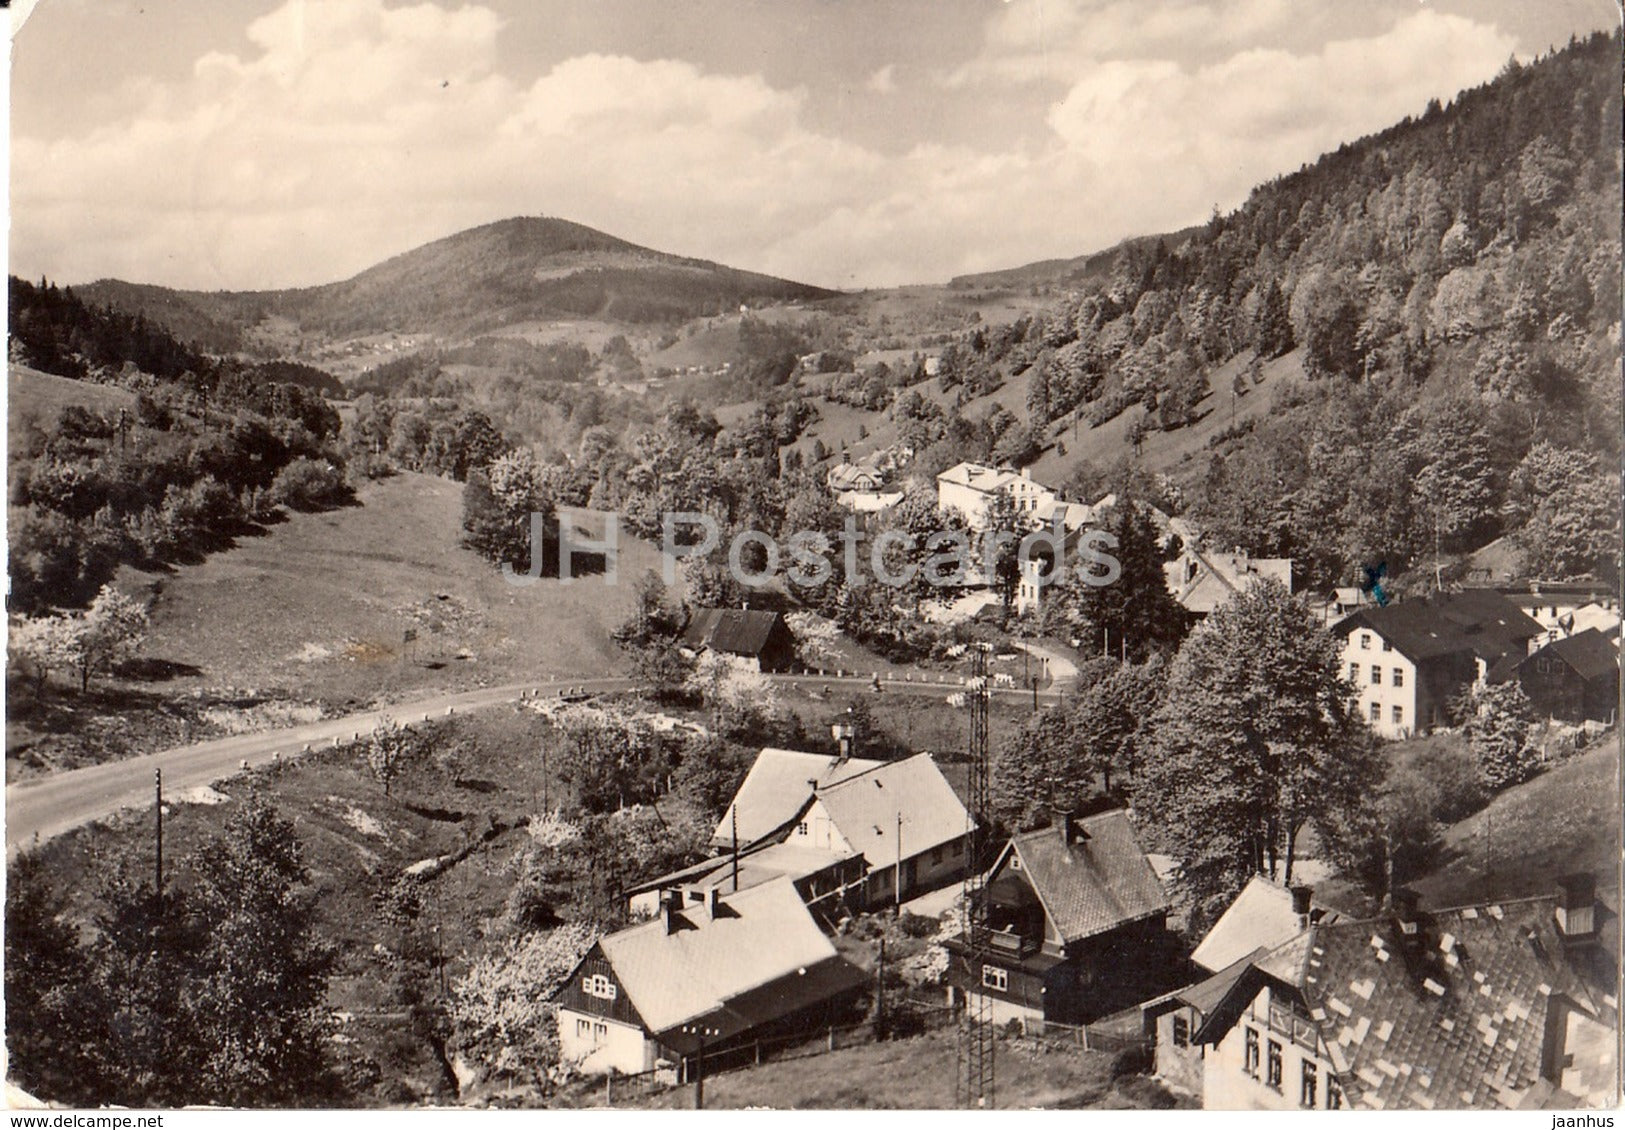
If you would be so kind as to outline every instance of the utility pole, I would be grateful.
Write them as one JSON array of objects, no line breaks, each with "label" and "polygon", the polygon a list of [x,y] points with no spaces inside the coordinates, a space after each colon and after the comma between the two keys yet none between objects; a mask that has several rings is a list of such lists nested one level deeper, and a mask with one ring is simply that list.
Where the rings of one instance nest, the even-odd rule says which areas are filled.
[{"label": "utility pole", "polygon": [[739,845],[737,821],[737,804],[730,804],[730,811],[732,842],[732,891],[737,894],[739,888]]},{"label": "utility pole", "polygon": [[902,831],[903,817],[900,810],[896,818],[896,838],[897,858],[895,870],[895,914],[900,917],[902,911],[901,902],[903,861],[901,831]]},{"label": "utility pole", "polygon": [[163,886],[163,850],[162,846],[163,830],[163,809],[161,769],[155,769],[155,806],[154,810],[155,828],[155,880],[154,889],[157,908],[161,909]]},{"label": "utility pole", "polygon": [[886,1031],[885,1012],[885,997],[884,980],[886,953],[885,939],[883,935],[879,941],[879,952],[876,976],[876,1013],[875,1034],[877,1038],[882,1038]]}]

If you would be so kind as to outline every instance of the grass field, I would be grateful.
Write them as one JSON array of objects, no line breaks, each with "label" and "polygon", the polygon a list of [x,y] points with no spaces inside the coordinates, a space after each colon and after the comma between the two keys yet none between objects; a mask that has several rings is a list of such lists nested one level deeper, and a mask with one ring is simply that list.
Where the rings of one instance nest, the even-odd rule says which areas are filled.
[{"label": "grass field", "polygon": [[[264,729],[254,721],[268,700],[314,709],[317,716],[431,689],[451,691],[551,676],[586,677],[611,673],[622,659],[608,632],[631,612],[637,578],[660,563],[656,549],[623,533],[616,585],[599,575],[516,588],[472,552],[459,547],[462,485],[431,476],[403,474],[363,487],[358,505],[322,513],[296,513],[258,537],[246,537],[201,563],[158,574],[123,569],[116,583],[150,602],[151,624],[142,654],[142,678],[97,681],[88,697],[59,684],[39,708],[27,701],[7,719],[8,780],[22,770],[63,767],[154,750],[243,729]],[[224,730],[204,724],[216,708],[235,712]],[[27,766],[14,759],[26,750]]]},{"label": "grass field", "polygon": [[603,674],[612,670],[620,658],[607,632],[631,611],[635,581],[644,570],[660,566],[657,550],[623,535],[616,585],[599,576],[516,588],[475,554],[459,547],[462,485],[419,474],[403,474],[364,487],[358,506],[320,514],[295,514],[264,537],[247,540],[201,564],[161,576],[126,572],[123,583],[155,594],[147,655],[197,668],[193,682],[279,687],[344,702],[431,686],[449,689],[530,676]]},{"label": "grass field", "polygon": [[7,404],[8,435],[15,444],[23,426],[31,419],[46,421],[71,404],[103,413],[133,408],[136,396],[126,389],[47,374],[18,364],[8,366]]},{"label": "grass field", "polygon": [[[951,1029],[910,1039],[862,1045],[717,1075],[705,1081],[705,1102],[707,1109],[943,1109],[955,1107],[956,1035]],[[1116,1058],[1108,1053],[1029,1040],[1001,1039],[997,1045],[995,1109],[1172,1108],[1176,1100],[1148,1078],[1133,1076],[1113,1077]],[[683,1086],[647,1095],[627,1094],[613,1102],[616,1107],[687,1110],[693,1106],[693,1086]],[[564,1095],[563,1102],[576,1106],[603,1106],[602,1085],[583,1085]]]},{"label": "grass field", "polygon": [[1614,730],[1590,748],[1545,773],[1496,797],[1482,810],[1452,826],[1446,834],[1445,863],[1431,874],[1411,884],[1431,906],[1463,905],[1488,898],[1513,898],[1553,892],[1558,877],[1585,870],[1597,875],[1605,901],[1611,900],[1618,888],[1621,842],[1619,731]]}]

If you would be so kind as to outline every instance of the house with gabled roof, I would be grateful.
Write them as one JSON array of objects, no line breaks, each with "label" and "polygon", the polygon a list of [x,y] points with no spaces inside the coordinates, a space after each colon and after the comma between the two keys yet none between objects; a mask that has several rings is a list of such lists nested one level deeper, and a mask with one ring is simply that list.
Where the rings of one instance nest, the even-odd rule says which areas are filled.
[{"label": "house with gabled roof", "polygon": [[1053,826],[1013,836],[989,870],[986,888],[988,933],[974,960],[963,936],[948,941],[950,1000],[982,998],[995,1025],[1015,1021],[1040,1032],[1046,1023],[1081,1025],[1102,1016],[1139,975],[1161,960],[1169,900],[1136,838],[1127,810],[1115,810],[1087,817],[1058,814]]},{"label": "house with gabled roof", "polygon": [[812,917],[790,880],[783,877],[737,893],[714,891],[698,902],[667,900],[654,920],[611,934],[596,943],[554,996],[562,1060],[585,1072],[635,1074],[665,1068],[683,1082],[693,1076],[696,1057],[712,1058],[770,1036],[825,1026],[844,1018],[869,978],[842,958]]},{"label": "house with gabled roof", "polygon": [[1256,580],[1273,580],[1292,590],[1292,559],[1254,558],[1239,547],[1229,552],[1210,552],[1188,543],[1178,557],[1164,565],[1165,581],[1176,602],[1194,619],[1204,618],[1216,608],[1232,599]]},{"label": "house with gabled roof", "polygon": [[754,670],[765,672],[787,671],[795,666],[797,651],[795,637],[782,615],[774,611],[724,608],[701,608],[695,610],[684,632],[682,644],[693,652],[712,651],[728,656]]},{"label": "house with gabled roof", "polygon": [[1514,668],[1513,675],[1538,713],[1566,722],[1610,722],[1617,718],[1620,704],[1620,654],[1611,640],[1595,628],[1588,629],[1548,643],[1520,661]]},{"label": "house with gabled roof", "polygon": [[1542,635],[1541,626],[1505,597],[1492,590],[1468,590],[1457,593],[1441,593],[1358,610],[1332,627],[1333,633],[1344,639],[1342,658],[1349,681],[1355,686],[1354,707],[1378,734],[1395,739],[1427,731],[1448,721],[1448,704],[1477,681],[1500,681],[1528,652],[1528,642]]},{"label": "house with gabled roof", "polygon": [[1261,875],[1254,875],[1193,950],[1190,958],[1198,979],[1188,985],[1145,1002],[1140,1006],[1146,1034],[1153,1039],[1154,1073],[1168,1085],[1189,1094],[1201,1095],[1205,1049],[1191,1038],[1253,960],[1260,959],[1317,923],[1336,921],[1338,912],[1314,904],[1312,889],[1306,886],[1285,887]]},{"label": "house with gabled roof", "polygon": [[716,827],[711,842],[713,847],[733,850],[768,838],[785,827],[817,788],[827,788],[845,778],[877,768],[885,763],[875,760],[766,747],[761,750]]},{"label": "house with gabled roof", "polygon": [[1423,912],[1413,896],[1399,892],[1391,916],[1317,923],[1272,950],[1253,955],[1216,1004],[1211,1002],[1192,1040],[1204,1046],[1202,1104],[1209,1109],[1312,1110],[1332,1109],[1411,1110],[1575,1108],[1616,1103],[1618,1002],[1613,981],[1601,990],[1586,971],[1597,964],[1602,913],[1590,875],[1565,879],[1558,895]]},{"label": "house with gabled roof", "polygon": [[[746,870],[783,865],[812,901],[834,900],[856,911],[903,900],[961,878],[966,863],[965,846],[970,826],[968,812],[928,752],[890,762],[768,748],[762,750],[713,832],[712,846],[729,856],[738,845]],[[730,862],[726,882],[733,882]]]},{"label": "house with gabled roof", "polygon": [[1040,510],[1046,510],[1058,497],[1055,491],[1031,478],[1028,472],[964,461],[940,473],[936,478],[939,510],[955,510],[974,532],[986,527],[994,499],[1001,493],[1009,496],[1016,512],[1031,522]]},{"label": "house with gabled roof", "polygon": [[1296,936],[1314,922],[1336,919],[1336,912],[1314,904],[1312,887],[1302,886],[1289,888],[1262,875],[1254,875],[1203,937],[1191,954],[1192,963],[1205,973],[1216,973],[1257,949],[1270,950]]}]

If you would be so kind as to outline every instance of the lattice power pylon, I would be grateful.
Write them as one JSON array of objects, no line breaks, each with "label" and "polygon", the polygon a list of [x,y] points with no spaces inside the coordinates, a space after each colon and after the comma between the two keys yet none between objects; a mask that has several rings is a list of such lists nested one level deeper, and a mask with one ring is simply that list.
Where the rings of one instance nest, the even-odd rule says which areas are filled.
[{"label": "lattice power pylon", "polygon": [[985,878],[990,807],[990,765],[988,731],[989,679],[986,670],[987,650],[979,645],[972,653],[972,673],[965,694],[970,716],[968,753],[970,758],[968,788],[967,871],[963,888],[962,935],[967,971],[958,1045],[957,1098],[961,1107],[974,1109],[994,1106],[995,1074],[994,1069],[995,1037],[989,996],[972,992],[989,948]]}]

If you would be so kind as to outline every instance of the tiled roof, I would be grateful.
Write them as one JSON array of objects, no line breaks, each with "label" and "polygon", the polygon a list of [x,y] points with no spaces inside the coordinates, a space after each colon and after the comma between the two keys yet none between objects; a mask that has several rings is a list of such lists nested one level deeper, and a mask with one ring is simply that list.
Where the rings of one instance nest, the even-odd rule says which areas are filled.
[{"label": "tiled roof", "polygon": [[[741,850],[738,863],[738,890],[756,886],[780,877],[800,880],[823,871],[846,859],[855,857],[855,852],[841,854],[782,842],[761,841]],[[726,890],[734,886],[734,862],[731,853],[725,852],[693,865],[673,871],[641,883],[625,892],[629,896],[660,889],[687,887],[721,887]]]},{"label": "tiled roof", "polygon": [[963,461],[937,475],[937,481],[968,487],[979,491],[992,493],[1019,478],[1017,473],[1009,470],[996,468],[968,461]]},{"label": "tiled roof", "polygon": [[1416,934],[1407,936],[1389,921],[1346,921],[1315,927],[1254,964],[1264,973],[1301,990],[1352,1105],[1372,1109],[1515,1108],[1540,1078],[1552,1021],[1560,1034],[1570,1001],[1589,1011],[1591,998],[1567,965],[1554,923],[1555,899],[1548,897],[1422,914]]},{"label": "tiled roof", "polygon": [[1588,629],[1546,645],[1520,662],[1521,667],[1541,657],[1557,656],[1586,681],[1605,678],[1619,669],[1619,653],[1605,636],[1595,628]]},{"label": "tiled roof", "polygon": [[781,619],[778,613],[760,610],[703,608],[696,610],[684,633],[684,642],[691,647],[707,647],[732,654],[751,656],[759,655],[765,647],[771,634]]},{"label": "tiled roof", "polygon": [[1292,895],[1288,889],[1256,874],[1215,923],[1192,953],[1191,960],[1208,971],[1219,970],[1259,948],[1272,950],[1303,931],[1294,910]]},{"label": "tiled roof", "polygon": [[[650,1031],[657,1034],[699,1018],[721,1014],[721,1028],[739,1030],[771,1018],[773,993],[752,993],[777,982],[807,976],[803,971],[837,957],[833,945],[817,926],[789,879],[781,879],[724,897],[715,918],[701,904],[688,904],[678,914],[678,930],[668,933],[664,917],[609,935],[599,944],[636,1011]],[[744,997],[752,1003],[747,1015],[726,1016],[730,1003]],[[793,1006],[782,1008],[781,1015],[795,1010],[798,994],[787,992],[776,995]]]},{"label": "tiled roof", "polygon": [[1577,608],[1573,614],[1571,632],[1579,634],[1589,628],[1597,629],[1606,639],[1618,640],[1621,628],[1621,617],[1618,611],[1607,608],[1597,602]]},{"label": "tiled roof", "polygon": [[779,829],[799,812],[813,792],[808,780],[817,780],[819,788],[826,788],[842,779],[877,768],[882,762],[856,758],[841,762],[837,756],[770,748],[762,750],[715,829],[712,843],[732,845],[733,815],[737,809],[737,830],[740,844],[749,844]]},{"label": "tiled roof", "polygon": [[966,809],[928,752],[901,760],[883,764],[819,790],[818,798],[838,832],[876,869],[894,865],[898,861],[899,814],[902,818],[901,839],[904,859],[963,838],[970,828]]},{"label": "tiled roof", "polygon": [[[1164,566],[1166,579],[1177,602],[1189,611],[1205,614],[1242,591],[1255,579],[1274,579],[1291,590],[1292,559],[1253,558],[1241,553],[1208,553],[1188,547],[1184,554]],[[1192,562],[1196,568],[1188,581],[1183,578]]]},{"label": "tiled roof", "polygon": [[1343,636],[1360,626],[1374,631],[1413,662],[1453,653],[1471,653],[1492,667],[1510,655],[1521,656],[1526,650],[1526,641],[1543,633],[1540,625],[1504,596],[1492,590],[1469,590],[1458,593],[1441,593],[1358,610],[1334,626],[1333,631]]},{"label": "tiled roof", "polygon": [[1011,838],[1011,849],[1019,855],[1023,869],[1063,941],[1069,944],[1167,910],[1166,894],[1137,842],[1127,811],[1117,810],[1075,821],[1084,835],[1068,845],[1060,827],[1042,829]]}]

